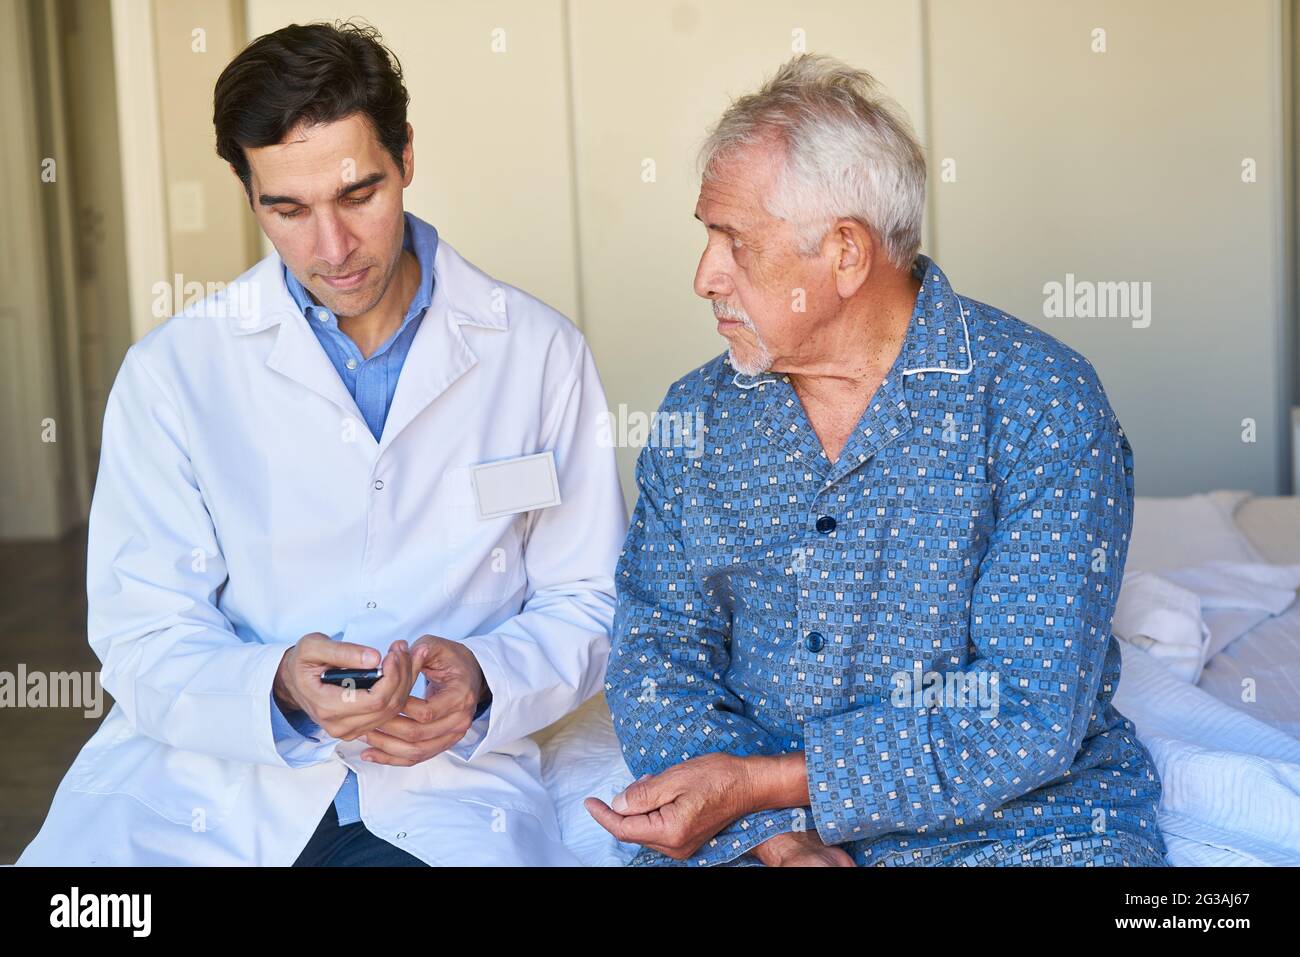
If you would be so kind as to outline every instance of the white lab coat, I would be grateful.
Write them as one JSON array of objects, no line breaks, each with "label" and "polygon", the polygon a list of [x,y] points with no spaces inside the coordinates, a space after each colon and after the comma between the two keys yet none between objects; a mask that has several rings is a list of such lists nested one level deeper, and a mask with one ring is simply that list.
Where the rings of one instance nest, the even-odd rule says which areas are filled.
[{"label": "white lab coat", "polygon": [[[376,442],[283,282],[279,256],[268,256],[222,294],[169,320],[130,349],[108,401],[101,462],[90,520],[88,565],[89,637],[115,705],[62,781],[43,827],[18,863],[48,865],[289,865],[306,844],[350,768],[358,774],[361,813],[368,829],[431,864],[577,864],[561,842],[555,810],[541,782],[538,748],[528,736],[574,709],[601,687],[614,605],[613,571],[627,523],[612,449],[598,438],[606,398],[580,331],[544,303],[488,277],[441,241],[436,251],[434,297],[406,359],[380,442]],[[493,703],[456,748],[409,769],[360,762],[363,742],[305,741],[282,755],[273,740],[270,711],[272,681],[287,645],[317,631],[380,649],[428,633],[464,641],[481,663]],[[478,520],[467,466],[548,451],[554,454],[563,504],[488,520]]]}]

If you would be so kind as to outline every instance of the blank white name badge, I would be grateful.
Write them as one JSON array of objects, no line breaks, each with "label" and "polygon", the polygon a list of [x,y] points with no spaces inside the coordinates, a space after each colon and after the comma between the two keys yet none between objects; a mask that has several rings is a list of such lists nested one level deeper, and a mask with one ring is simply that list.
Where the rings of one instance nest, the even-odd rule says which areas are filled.
[{"label": "blank white name badge", "polygon": [[481,520],[562,504],[553,453],[548,451],[517,458],[470,466],[470,474],[475,496],[477,512]]}]

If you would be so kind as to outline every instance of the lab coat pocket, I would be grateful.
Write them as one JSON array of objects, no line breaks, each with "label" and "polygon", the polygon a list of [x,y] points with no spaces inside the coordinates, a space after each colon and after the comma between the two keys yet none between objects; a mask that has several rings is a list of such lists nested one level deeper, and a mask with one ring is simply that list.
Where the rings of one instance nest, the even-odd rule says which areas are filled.
[{"label": "lab coat pocket", "polygon": [[450,864],[480,866],[574,866],[582,862],[563,844],[554,815],[528,808],[514,802],[496,803],[489,799],[462,798],[457,801],[459,812],[452,821],[444,821],[437,836],[439,843],[437,853]]},{"label": "lab coat pocket", "polygon": [[491,829],[501,832],[510,830],[513,818],[520,819],[525,826],[536,826],[551,840],[559,841],[561,838],[557,820],[553,814],[542,814],[538,808],[527,806],[523,801],[482,799],[469,797],[459,797],[460,804],[471,806],[473,813],[485,815],[489,821]]},{"label": "lab coat pocket", "polygon": [[73,791],[100,795],[123,794],[133,797],[167,820],[199,832],[214,830],[225,821],[251,769],[251,764],[230,761],[191,751],[183,751],[136,733],[123,718],[120,728],[113,729],[102,745],[92,739],[74,764],[68,779],[68,788]]},{"label": "lab coat pocket", "polygon": [[514,514],[480,520],[475,506],[468,467],[449,469],[443,476],[439,498],[444,560],[444,588],[449,599],[462,604],[490,604],[502,602],[526,584],[521,533],[526,514]]}]

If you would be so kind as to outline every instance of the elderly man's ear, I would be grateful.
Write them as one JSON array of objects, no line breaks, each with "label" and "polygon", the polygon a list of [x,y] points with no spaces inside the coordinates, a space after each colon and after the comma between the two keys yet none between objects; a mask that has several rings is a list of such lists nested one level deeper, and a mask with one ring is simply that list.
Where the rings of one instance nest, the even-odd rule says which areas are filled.
[{"label": "elderly man's ear", "polygon": [[850,219],[843,219],[837,222],[829,238],[834,247],[833,271],[838,294],[843,299],[851,298],[859,291],[876,265],[880,248],[871,231],[860,222]]}]

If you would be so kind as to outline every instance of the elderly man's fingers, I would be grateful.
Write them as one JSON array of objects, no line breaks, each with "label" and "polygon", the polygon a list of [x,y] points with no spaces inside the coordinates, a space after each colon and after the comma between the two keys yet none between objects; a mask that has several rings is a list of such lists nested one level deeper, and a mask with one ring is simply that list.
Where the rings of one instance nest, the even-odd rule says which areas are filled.
[{"label": "elderly man's fingers", "polygon": [[625,816],[620,814],[596,798],[588,798],[583,804],[599,824],[621,841],[646,845],[660,845],[671,846],[677,843],[679,835],[675,833],[673,821],[658,810],[643,814]]},{"label": "elderly man's fingers", "polygon": [[786,867],[852,867],[856,866],[851,857],[846,853],[838,849],[826,848],[820,850],[814,849],[806,849],[791,854],[782,860],[779,866]]},{"label": "elderly man's fingers", "polygon": [[623,817],[614,811],[600,799],[593,797],[589,797],[584,800],[584,806],[599,825],[621,841],[625,840],[623,833]]},{"label": "elderly man's fingers", "polygon": [[672,822],[657,810],[645,815],[626,817],[620,815],[598,798],[589,797],[584,800],[584,806],[598,823],[621,842],[638,844],[676,860],[684,860],[698,849],[698,845],[673,831]]},{"label": "elderly man's fingers", "polygon": [[681,790],[676,781],[675,768],[671,768],[657,775],[644,775],[612,799],[611,808],[618,813],[627,816],[647,813],[673,801],[680,795]]}]

